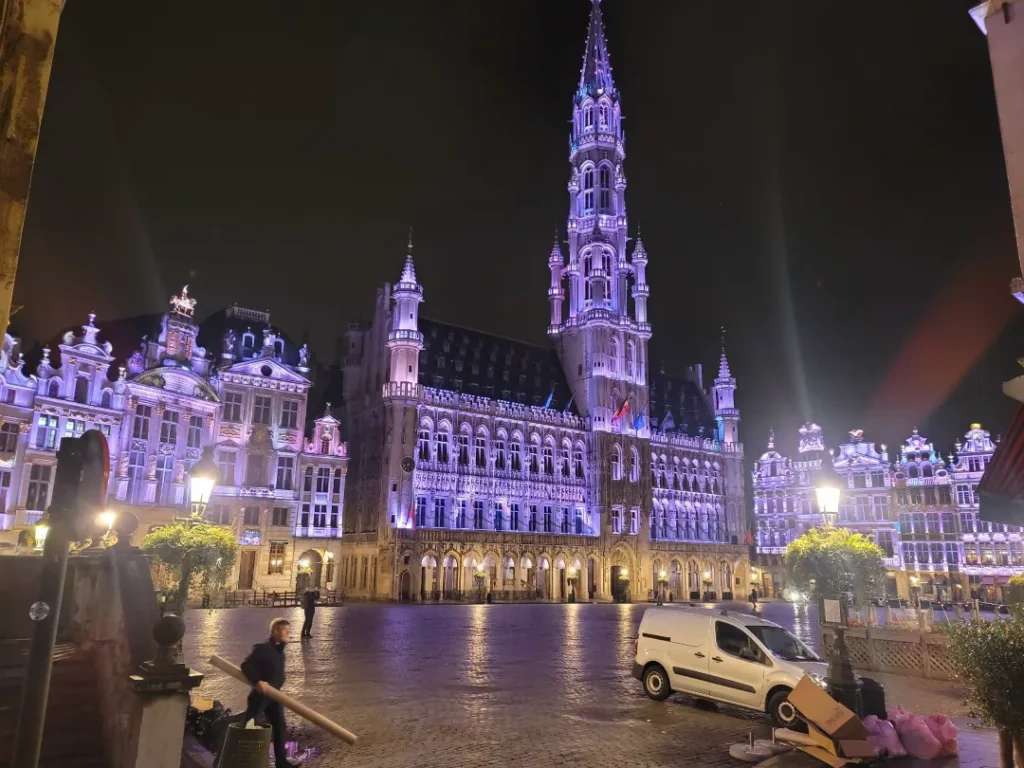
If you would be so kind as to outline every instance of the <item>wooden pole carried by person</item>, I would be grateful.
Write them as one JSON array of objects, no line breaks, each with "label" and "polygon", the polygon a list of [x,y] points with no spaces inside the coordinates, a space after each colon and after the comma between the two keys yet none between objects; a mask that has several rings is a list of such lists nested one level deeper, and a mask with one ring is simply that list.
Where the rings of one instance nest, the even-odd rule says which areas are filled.
[{"label": "wooden pole carried by person", "polygon": [[[356,743],[358,737],[350,731],[305,705],[301,702],[270,685],[266,685],[261,692],[271,699],[285,707],[306,720],[321,728],[351,745]],[[210,664],[225,673],[248,686],[253,687],[251,683],[240,668],[218,655],[212,655],[209,660]]]}]

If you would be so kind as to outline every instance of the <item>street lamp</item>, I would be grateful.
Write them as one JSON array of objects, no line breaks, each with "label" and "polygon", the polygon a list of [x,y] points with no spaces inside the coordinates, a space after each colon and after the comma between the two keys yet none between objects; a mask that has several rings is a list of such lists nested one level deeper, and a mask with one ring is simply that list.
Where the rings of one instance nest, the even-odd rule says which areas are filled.
[{"label": "street lamp", "polygon": [[44,549],[45,542],[50,530],[49,524],[42,518],[35,524],[34,528],[35,548],[40,551]]},{"label": "street lamp", "polygon": [[819,511],[822,517],[824,527],[833,527],[837,521],[839,510],[842,479],[835,471],[832,465],[831,453],[823,452],[822,457],[822,466],[816,474],[815,493]]},{"label": "street lamp", "polygon": [[97,516],[97,521],[101,526],[106,528],[108,535],[116,519],[116,512],[110,509],[108,509]]},{"label": "street lamp", "polygon": [[211,448],[206,448],[198,462],[190,470],[189,484],[192,519],[201,519],[204,515],[218,477],[218,469],[213,459]]}]

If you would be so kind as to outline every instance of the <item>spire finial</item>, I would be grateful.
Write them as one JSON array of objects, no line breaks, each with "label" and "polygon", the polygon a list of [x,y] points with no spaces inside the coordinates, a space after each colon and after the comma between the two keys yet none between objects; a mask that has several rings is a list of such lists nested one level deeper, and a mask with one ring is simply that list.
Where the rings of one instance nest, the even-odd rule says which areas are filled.
[{"label": "spire finial", "polygon": [[407,248],[410,254],[414,248],[413,237],[413,228],[414,227],[410,226],[408,232],[408,239]]},{"label": "spire finial", "polygon": [[769,429],[768,445],[767,446],[768,450],[775,450],[775,432],[773,427]]},{"label": "spire finial", "polygon": [[722,380],[731,378],[731,373],[726,351],[726,328],[724,324],[720,327],[720,342],[721,346],[720,361],[720,365],[718,375],[718,379]]},{"label": "spire finial", "polygon": [[615,89],[611,71],[610,57],[608,53],[604,30],[600,0],[591,0],[592,4],[589,22],[585,52],[582,65],[579,86],[579,93],[594,96],[613,93]]}]

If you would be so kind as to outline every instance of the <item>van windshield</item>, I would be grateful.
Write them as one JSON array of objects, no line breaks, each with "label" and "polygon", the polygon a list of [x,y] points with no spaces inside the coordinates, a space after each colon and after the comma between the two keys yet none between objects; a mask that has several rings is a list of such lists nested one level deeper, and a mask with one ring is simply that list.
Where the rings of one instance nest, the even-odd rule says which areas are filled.
[{"label": "van windshield", "polygon": [[779,658],[790,661],[821,661],[819,657],[799,639],[783,628],[765,625],[751,625],[746,628],[771,651],[773,655]]}]

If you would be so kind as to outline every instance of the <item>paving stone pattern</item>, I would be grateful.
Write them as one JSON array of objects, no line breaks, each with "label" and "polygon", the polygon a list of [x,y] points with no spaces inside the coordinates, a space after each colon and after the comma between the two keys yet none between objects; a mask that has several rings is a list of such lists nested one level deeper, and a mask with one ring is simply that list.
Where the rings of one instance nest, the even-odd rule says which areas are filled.
[{"label": "paving stone pattern", "polygon": [[[649,700],[630,673],[636,630],[645,605],[439,605],[355,604],[317,610],[313,639],[289,644],[286,690],[360,735],[355,747],[325,740],[311,728],[303,728],[301,738],[325,748],[315,766],[357,766],[361,768],[515,766],[732,766],[726,747],[754,732],[767,735],[767,720],[755,714],[727,708],[715,712],[678,695],[660,703]],[[296,636],[302,620],[299,609],[190,610],[184,648],[187,662],[208,675],[200,691],[237,711],[244,706],[245,688],[209,667],[205,660],[214,652],[240,663],[253,642],[264,638],[270,618],[281,614],[291,619]],[[815,632],[814,617],[782,604],[768,605],[765,613],[810,640]],[[971,766],[985,765],[987,760],[973,759]]]}]

